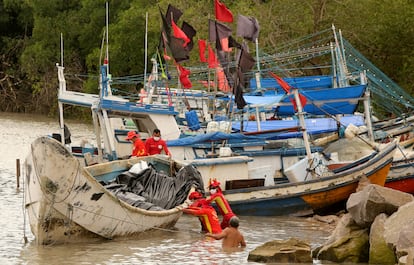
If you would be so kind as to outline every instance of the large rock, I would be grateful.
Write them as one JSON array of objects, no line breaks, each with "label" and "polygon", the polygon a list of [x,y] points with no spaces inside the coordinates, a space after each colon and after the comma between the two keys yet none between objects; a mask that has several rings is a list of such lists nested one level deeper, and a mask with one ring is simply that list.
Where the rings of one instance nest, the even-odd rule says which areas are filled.
[{"label": "large rock", "polygon": [[324,245],[328,245],[338,240],[338,239],[347,235],[353,230],[359,229],[359,227],[357,226],[349,213],[345,213],[339,220],[335,228],[330,235]]},{"label": "large rock", "polygon": [[342,216],[334,230],[323,246],[317,249],[317,253],[314,257],[321,260],[326,260],[334,262],[367,262],[369,253],[369,242],[368,229],[361,229],[354,221],[349,213]]},{"label": "large rock", "polygon": [[396,264],[397,261],[396,256],[393,250],[389,248],[385,240],[383,235],[384,231],[384,224],[388,216],[383,213],[376,217],[370,228],[369,243],[370,247],[369,252],[369,264]]},{"label": "large rock", "polygon": [[412,248],[414,248],[414,219],[402,226],[398,239],[396,243],[396,249],[397,253],[402,252],[403,252],[407,249]]},{"label": "large rock", "polygon": [[385,231],[384,232],[384,237],[387,244],[394,249],[397,247],[397,243],[400,237],[400,234],[405,225],[408,225],[414,221],[414,200],[400,207],[397,212],[393,214],[385,221],[384,226]]},{"label": "large rock", "polygon": [[265,263],[312,263],[311,248],[309,244],[294,238],[286,240],[276,240],[268,242],[263,245],[258,247],[250,252],[248,257],[248,261],[260,262]]},{"label": "large rock", "polygon": [[413,196],[410,194],[384,187],[374,184],[370,184],[358,192],[351,194],[347,202],[346,207],[348,211],[352,216],[352,218],[360,227],[369,227],[379,213],[385,213],[390,215],[397,211],[399,207],[409,202],[413,201]]},{"label": "large rock", "polygon": [[323,260],[342,263],[343,262],[348,262],[355,263],[368,262],[369,258],[369,240],[368,229],[361,229],[359,230],[353,230],[347,235],[337,240],[333,243],[328,245],[323,246],[319,251],[317,257],[318,259]]}]

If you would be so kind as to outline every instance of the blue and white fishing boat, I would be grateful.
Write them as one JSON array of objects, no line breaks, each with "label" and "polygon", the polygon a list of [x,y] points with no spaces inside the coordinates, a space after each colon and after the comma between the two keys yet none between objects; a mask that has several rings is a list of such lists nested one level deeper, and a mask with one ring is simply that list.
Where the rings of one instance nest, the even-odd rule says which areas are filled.
[{"label": "blue and white fishing boat", "polygon": [[[367,87],[366,82],[362,76],[361,83],[353,85],[347,84],[339,86],[335,83],[335,76],[306,76],[302,77],[291,77],[283,78],[290,86],[299,89],[299,93],[306,97],[307,101],[303,111],[310,115],[338,115],[354,114],[357,109],[358,103],[363,100],[364,93]],[[283,95],[286,93],[274,78],[263,78],[261,81],[261,90],[265,96],[278,95]],[[277,104],[273,108],[274,113],[280,117],[292,117],[296,112],[290,98],[286,96]],[[256,81],[251,79],[250,85],[254,92],[257,88]]]}]

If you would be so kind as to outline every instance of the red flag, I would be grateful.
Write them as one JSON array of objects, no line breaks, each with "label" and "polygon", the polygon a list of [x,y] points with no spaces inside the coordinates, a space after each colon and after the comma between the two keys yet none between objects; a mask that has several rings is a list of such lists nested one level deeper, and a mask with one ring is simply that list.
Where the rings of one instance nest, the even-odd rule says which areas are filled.
[{"label": "red flag", "polygon": [[290,91],[291,86],[285,81],[281,78],[275,74],[271,72],[269,72],[272,77],[275,78],[279,85],[283,88],[286,93],[289,93]]},{"label": "red flag", "polygon": [[200,62],[207,62],[207,60],[205,54],[206,45],[206,41],[202,39],[199,39],[198,42],[199,48],[199,52]]},{"label": "red flag", "polygon": [[221,91],[226,92],[230,92],[230,87],[228,83],[228,81],[225,75],[224,71],[221,67],[217,67],[216,70],[217,75],[217,79],[218,83],[217,86]]},{"label": "red flag", "polygon": [[191,88],[192,86],[192,84],[189,78],[189,76],[191,72],[190,71],[179,64],[176,64],[178,72],[180,73],[179,77],[180,81],[184,88]]},{"label": "red flag", "polygon": [[208,45],[208,67],[211,68],[216,68],[219,64],[214,52],[210,45]]},{"label": "red flag", "polygon": [[171,22],[173,30],[173,36],[180,39],[184,40],[183,48],[184,46],[185,48],[190,41],[190,40],[184,32],[177,26],[173,20]]},{"label": "red flag", "polygon": [[233,22],[233,16],[230,10],[222,3],[221,3],[217,0],[215,0],[215,15],[217,20],[224,22]]},{"label": "red flag", "polygon": [[231,52],[232,50],[232,48],[229,48],[229,39],[227,38],[222,38],[224,39],[220,39],[220,42],[222,51],[227,52]]},{"label": "red flag", "polygon": [[[305,96],[299,93],[299,99],[302,106],[302,108],[304,108],[306,104],[307,100]],[[290,100],[294,107],[295,112],[297,111],[297,107],[296,100],[293,98],[295,97],[291,98],[290,99]]]},{"label": "red flag", "polygon": [[307,99],[304,95],[300,94],[299,95],[300,101],[303,108],[304,108],[307,102]]}]

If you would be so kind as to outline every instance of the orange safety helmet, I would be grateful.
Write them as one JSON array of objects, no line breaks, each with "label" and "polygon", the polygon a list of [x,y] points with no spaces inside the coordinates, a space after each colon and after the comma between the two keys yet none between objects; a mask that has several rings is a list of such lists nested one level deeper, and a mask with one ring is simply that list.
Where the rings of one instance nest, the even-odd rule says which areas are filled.
[{"label": "orange safety helmet", "polygon": [[135,137],[139,137],[139,133],[138,135],[135,131],[129,131],[127,134],[126,140],[130,140]]}]

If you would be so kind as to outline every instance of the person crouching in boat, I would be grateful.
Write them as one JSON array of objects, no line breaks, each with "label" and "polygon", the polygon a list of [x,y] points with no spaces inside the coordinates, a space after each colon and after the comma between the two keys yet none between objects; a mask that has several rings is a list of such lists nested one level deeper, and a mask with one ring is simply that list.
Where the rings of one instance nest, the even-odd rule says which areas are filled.
[{"label": "person crouching in boat", "polygon": [[220,182],[219,182],[215,179],[211,180],[210,178],[209,191],[211,196],[206,199],[209,204],[214,201],[215,202],[220,213],[223,217],[221,224],[221,228],[224,229],[229,226],[229,222],[232,217],[236,216],[233,212],[228,202],[225,198],[220,187]]},{"label": "person crouching in boat", "polygon": [[189,194],[189,199],[194,202],[187,208],[183,209],[183,212],[193,215],[198,217],[200,221],[202,229],[202,232],[207,233],[217,234],[222,232],[222,231],[217,214],[215,210],[206,200],[201,193],[196,191]]},{"label": "person crouching in boat", "polygon": [[131,141],[133,144],[133,149],[131,155],[131,157],[137,156],[136,157],[142,156],[146,156],[147,152],[144,144],[140,137],[140,135],[134,131],[129,131],[126,138],[127,141]]}]

